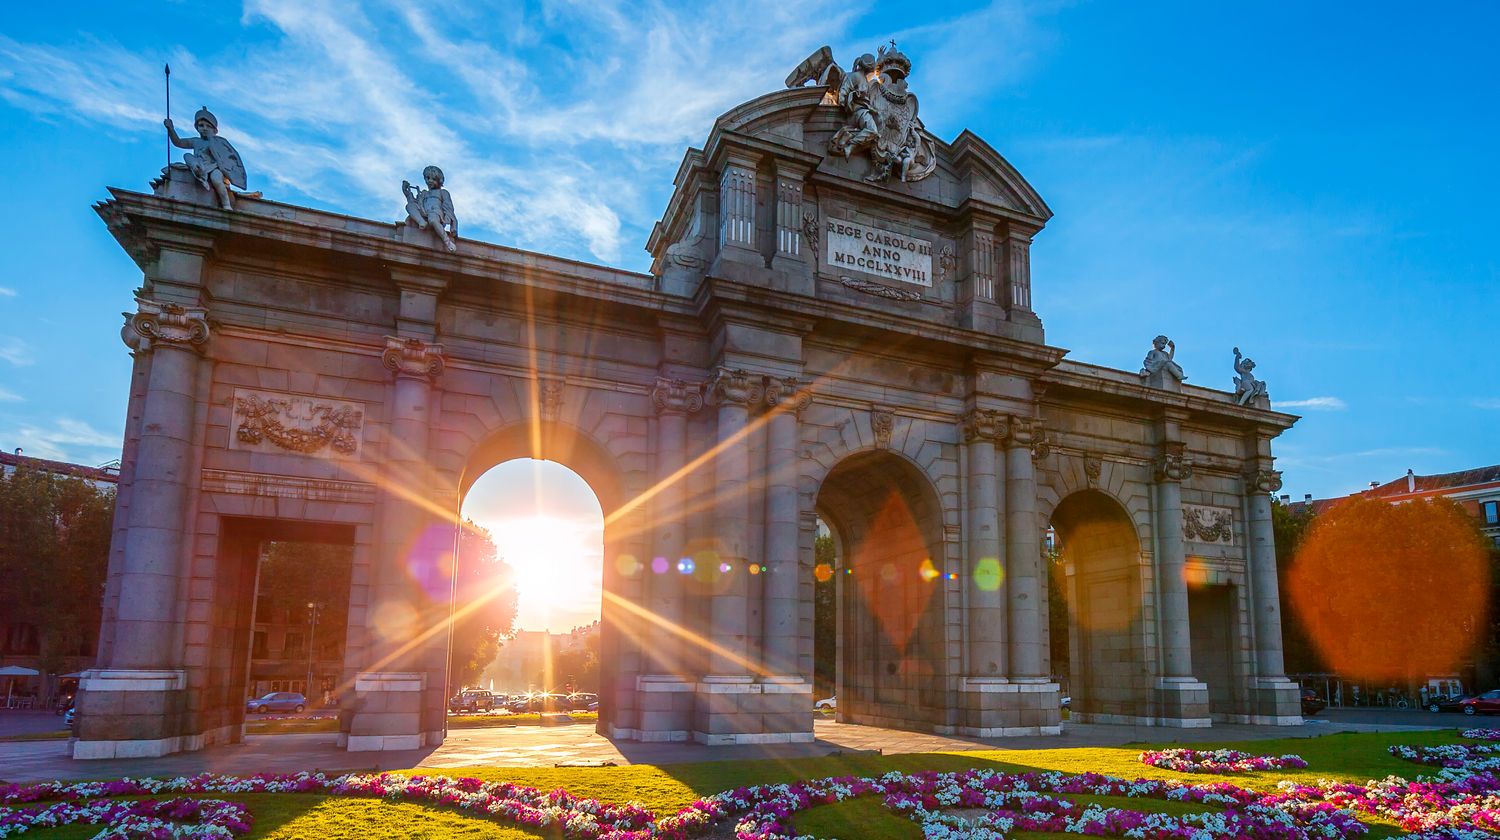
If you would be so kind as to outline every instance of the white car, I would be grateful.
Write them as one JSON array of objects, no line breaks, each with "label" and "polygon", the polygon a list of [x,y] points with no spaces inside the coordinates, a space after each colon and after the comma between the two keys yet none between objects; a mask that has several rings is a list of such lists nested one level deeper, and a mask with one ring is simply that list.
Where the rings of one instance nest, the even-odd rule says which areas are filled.
[{"label": "white car", "polygon": [[836,710],[836,696],[831,696],[831,697],[816,701],[814,705],[814,709],[819,709]]}]

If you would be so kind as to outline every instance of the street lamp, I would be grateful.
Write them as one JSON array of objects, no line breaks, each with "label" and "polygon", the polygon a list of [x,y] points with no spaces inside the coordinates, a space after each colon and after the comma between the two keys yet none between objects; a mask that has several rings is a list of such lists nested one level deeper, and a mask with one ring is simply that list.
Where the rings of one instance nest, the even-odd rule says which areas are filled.
[{"label": "street lamp", "polygon": [[307,606],[310,626],[308,649],[307,677],[305,687],[309,704],[312,700],[313,670],[313,654],[318,613],[323,604],[316,602],[308,602]]}]

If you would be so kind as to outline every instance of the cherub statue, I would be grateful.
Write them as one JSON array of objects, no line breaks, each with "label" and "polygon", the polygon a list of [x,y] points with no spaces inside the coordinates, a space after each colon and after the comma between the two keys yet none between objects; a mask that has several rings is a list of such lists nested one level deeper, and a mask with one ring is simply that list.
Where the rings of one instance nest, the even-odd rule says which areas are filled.
[{"label": "cherub statue", "polygon": [[443,188],[444,176],[440,168],[434,165],[424,167],[423,176],[427,190],[418,190],[408,181],[403,180],[402,189],[407,201],[405,208],[408,214],[407,223],[421,229],[432,229],[442,242],[448,252],[456,252],[457,224],[456,216],[450,193]]},{"label": "cherub statue", "polygon": [[1250,405],[1259,398],[1269,399],[1266,382],[1255,378],[1252,372],[1256,365],[1250,358],[1242,358],[1240,349],[1236,346],[1233,351],[1235,357],[1234,370],[1239,376],[1235,377],[1235,399],[1237,404],[1244,406]]},{"label": "cherub statue", "polygon": [[1163,384],[1169,379],[1180,382],[1186,379],[1183,369],[1174,361],[1175,351],[1175,344],[1164,335],[1159,335],[1153,339],[1153,349],[1146,355],[1140,375],[1144,379],[1150,379]]},{"label": "cherub statue", "polygon": [[179,137],[170,118],[163,120],[171,142],[175,147],[192,150],[184,155],[184,162],[203,187],[215,195],[224,210],[233,210],[230,185],[242,190],[247,186],[246,173],[238,153],[228,141],[218,135],[217,120],[205,106],[195,113],[194,125],[199,137],[186,139]]}]

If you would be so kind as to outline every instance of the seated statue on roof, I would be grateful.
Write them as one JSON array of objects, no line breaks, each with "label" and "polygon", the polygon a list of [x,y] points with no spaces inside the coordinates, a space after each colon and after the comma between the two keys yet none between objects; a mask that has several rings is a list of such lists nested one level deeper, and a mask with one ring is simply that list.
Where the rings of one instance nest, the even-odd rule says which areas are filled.
[{"label": "seated statue on roof", "polygon": [[191,150],[183,156],[184,162],[203,188],[209,191],[218,199],[221,209],[233,210],[230,186],[243,190],[247,184],[246,173],[238,153],[230,143],[218,134],[217,118],[204,106],[195,115],[194,125],[198,135],[195,139],[179,137],[170,118],[163,120],[173,146]]},{"label": "seated statue on roof", "polygon": [[1235,347],[1233,351],[1235,357],[1234,370],[1239,375],[1234,378],[1236,403],[1243,406],[1262,404],[1261,407],[1269,407],[1267,384],[1253,376],[1252,372],[1255,367],[1254,361],[1248,358],[1242,358],[1239,348]]}]

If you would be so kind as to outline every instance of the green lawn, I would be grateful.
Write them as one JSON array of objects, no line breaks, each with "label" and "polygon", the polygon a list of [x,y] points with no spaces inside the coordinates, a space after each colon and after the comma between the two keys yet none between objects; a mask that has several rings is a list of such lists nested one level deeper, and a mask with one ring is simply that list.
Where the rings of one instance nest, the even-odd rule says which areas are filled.
[{"label": "green lawn", "polygon": [[[887,771],[952,770],[981,767],[1009,770],[1093,771],[1126,777],[1185,778],[1198,782],[1222,779],[1251,789],[1270,790],[1280,778],[1314,781],[1322,777],[1359,782],[1392,774],[1414,777],[1422,768],[1388,755],[1386,747],[1393,744],[1426,745],[1459,742],[1456,731],[1331,735],[1322,737],[1217,744],[1259,754],[1298,753],[1310,763],[1306,770],[1206,776],[1174,773],[1141,765],[1136,757],[1146,745],[1112,748],[1009,750],[881,756],[865,754],[824,758],[588,768],[454,768],[440,773],[549,788],[562,787],[577,795],[619,802],[638,800],[659,814],[672,813],[700,796],[743,785],[789,781],[835,775],[878,775]],[[249,838],[384,840],[402,838],[533,838],[539,834],[469,817],[449,809],[402,803],[305,795],[248,795],[224,797],[249,804],[256,821]],[[876,798],[865,798],[808,810],[797,818],[798,830],[821,837],[848,840],[915,840],[921,836],[917,824],[888,812]],[[1128,808],[1176,813],[1203,809],[1196,805],[1104,797],[1080,798]],[[99,827],[75,826],[26,833],[36,840],[69,840],[94,836]],[[1395,833],[1393,827],[1374,824],[1374,838]],[[438,771],[417,770],[412,775],[429,775]]]},{"label": "green lawn", "polygon": [[25,742],[55,740],[61,740],[70,737],[70,732],[67,728],[53,731],[32,733],[26,733],[0,736],[0,742]]}]

